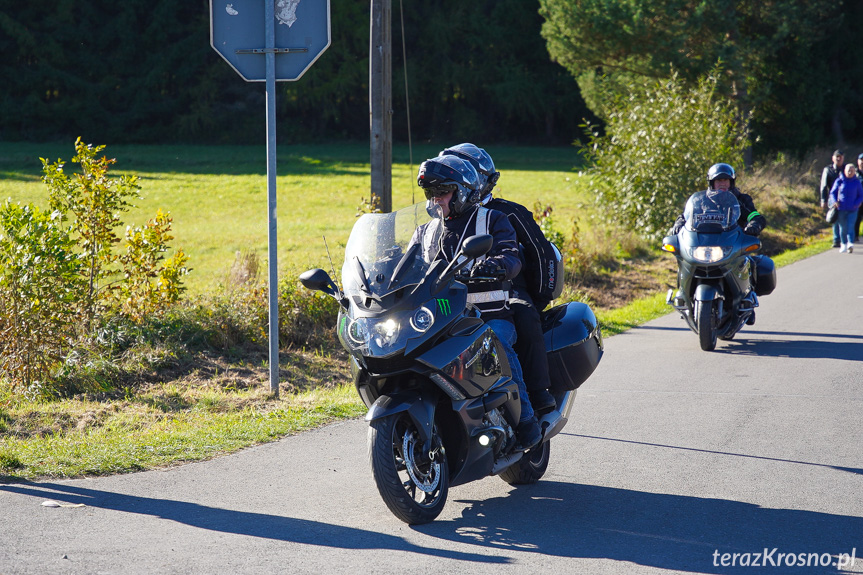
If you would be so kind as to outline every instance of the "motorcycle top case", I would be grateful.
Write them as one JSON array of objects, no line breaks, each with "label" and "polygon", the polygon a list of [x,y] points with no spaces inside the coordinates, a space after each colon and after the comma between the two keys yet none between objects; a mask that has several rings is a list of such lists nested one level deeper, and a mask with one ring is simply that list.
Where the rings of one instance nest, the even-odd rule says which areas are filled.
[{"label": "motorcycle top case", "polygon": [[552,308],[542,314],[542,321],[548,360],[552,392],[574,390],[587,380],[597,367],[603,353],[603,345],[601,331],[595,316],[589,306],[579,301],[570,303]]}]

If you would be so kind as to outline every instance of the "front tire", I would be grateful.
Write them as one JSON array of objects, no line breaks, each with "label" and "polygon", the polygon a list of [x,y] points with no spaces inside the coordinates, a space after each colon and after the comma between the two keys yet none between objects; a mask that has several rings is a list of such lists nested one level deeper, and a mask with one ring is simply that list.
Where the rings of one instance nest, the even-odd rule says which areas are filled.
[{"label": "front tire", "polygon": [[705,351],[714,351],[717,341],[717,312],[715,300],[710,301],[697,301],[698,310],[697,321],[700,348]]},{"label": "front tire", "polygon": [[424,453],[417,428],[407,413],[403,412],[372,421],[369,428],[368,441],[369,458],[375,483],[382,498],[392,513],[401,520],[411,525],[432,522],[442,511],[447,498],[449,483],[448,467],[444,449],[436,428],[433,429],[432,446],[429,453]]},{"label": "front tire", "polygon": [[506,482],[512,485],[529,484],[537,483],[547,470],[550,458],[550,440],[544,442],[525,453],[521,459],[500,473],[499,476]]}]

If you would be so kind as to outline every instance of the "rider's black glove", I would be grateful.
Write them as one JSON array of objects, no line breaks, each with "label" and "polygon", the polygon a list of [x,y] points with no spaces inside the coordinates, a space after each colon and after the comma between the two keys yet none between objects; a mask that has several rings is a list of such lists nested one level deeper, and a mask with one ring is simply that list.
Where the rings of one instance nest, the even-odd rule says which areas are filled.
[{"label": "rider's black glove", "polygon": [[669,231],[668,235],[676,235],[679,233],[683,226],[683,224],[679,224],[675,223]]},{"label": "rider's black glove", "polygon": [[479,262],[473,266],[470,273],[471,277],[496,277],[503,274],[504,270],[496,260],[490,259],[486,259],[480,262]]},{"label": "rider's black glove", "polygon": [[748,223],[743,231],[745,234],[757,237],[762,231],[762,227],[758,224],[753,221]]}]

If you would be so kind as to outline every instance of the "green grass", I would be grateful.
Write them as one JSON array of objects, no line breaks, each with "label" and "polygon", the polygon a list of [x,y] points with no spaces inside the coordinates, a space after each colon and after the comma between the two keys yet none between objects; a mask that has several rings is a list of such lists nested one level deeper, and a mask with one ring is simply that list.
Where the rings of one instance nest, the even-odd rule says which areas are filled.
[{"label": "green grass", "polygon": [[[160,208],[170,212],[174,220],[172,249],[181,248],[191,257],[189,264],[194,270],[185,280],[191,294],[207,292],[224,280],[238,251],[255,251],[264,263],[268,254],[266,152],[264,146],[112,146],[108,142],[104,154],[117,160],[112,171],[113,175],[132,174],[139,176],[142,198],[124,219],[126,224],[141,225]],[[282,146],[278,148],[277,193],[278,258],[281,278],[314,267],[329,268],[323,239],[325,235],[337,268],[361,201],[369,198],[370,180],[369,147],[366,143],[307,146]],[[582,184],[576,169],[581,159],[574,147],[552,148],[502,147],[490,150],[502,175],[497,194],[532,207],[536,201],[554,205],[559,221],[568,221],[580,214],[590,198],[590,187]],[[10,198],[13,202],[32,203],[47,208],[47,191],[41,180],[41,158],[67,161],[67,172],[77,167],[69,163],[75,148],[70,144],[0,143],[0,201]],[[424,145],[413,149],[413,167],[409,163],[407,147],[394,148],[393,205],[398,208],[424,199],[415,182],[418,163],[436,154],[442,146]]]},{"label": "green grass", "polygon": [[[45,477],[70,477],[128,472],[205,459],[302,431],[336,420],[357,417],[366,411],[352,387],[342,386],[334,389],[310,391],[275,400],[253,391],[233,394],[233,409],[224,393],[214,402],[214,393],[183,397],[187,408],[167,407],[157,402],[148,403],[146,395],[130,403],[106,407],[105,403],[76,400],[46,403],[22,403],[8,410],[21,427],[0,440],[0,482]],[[66,429],[61,425],[64,421],[78,423]],[[163,389],[168,396],[177,390]]]}]

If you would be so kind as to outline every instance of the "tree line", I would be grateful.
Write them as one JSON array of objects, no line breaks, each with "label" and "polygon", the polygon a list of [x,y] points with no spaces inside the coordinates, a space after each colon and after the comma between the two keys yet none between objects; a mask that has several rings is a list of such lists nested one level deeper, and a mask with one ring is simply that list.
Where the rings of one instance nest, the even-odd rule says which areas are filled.
[{"label": "tree line", "polygon": [[[406,141],[408,132],[406,90],[409,95],[410,125],[413,141],[471,140],[486,143],[569,143],[584,136],[582,122],[602,120],[605,100],[633,77],[659,78],[677,72],[693,83],[720,60],[727,74],[727,94],[752,114],[752,132],[766,148],[803,149],[819,143],[856,137],[863,127],[863,111],[856,85],[852,26],[862,18],[860,2],[769,0],[754,4],[745,0],[476,0],[403,0],[393,3],[393,125],[395,141]],[[262,83],[245,83],[209,46],[209,2],[33,0],[25,3],[0,0],[0,138],[6,141],[72,139],[117,143],[260,143],[265,141],[265,90]],[[368,138],[369,0],[331,0],[332,45],[299,82],[278,83],[278,140],[286,143]]]}]

